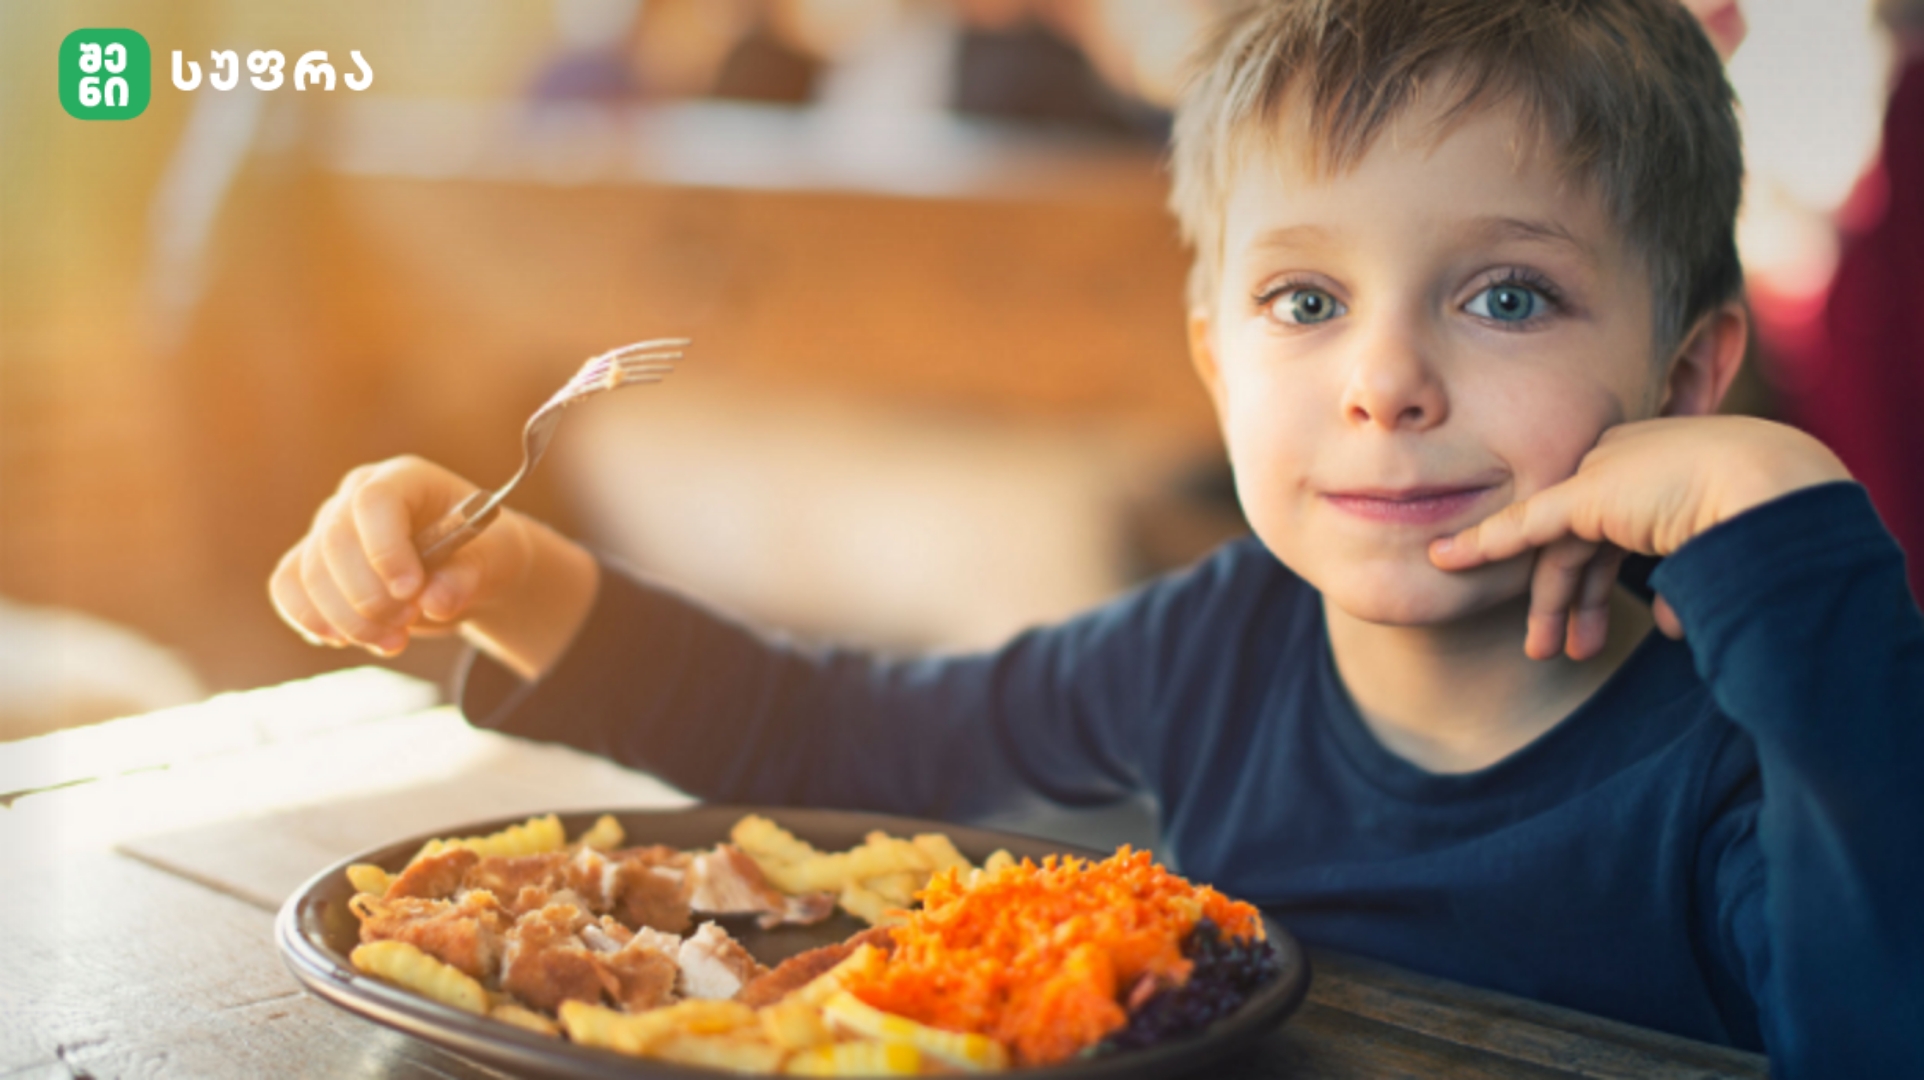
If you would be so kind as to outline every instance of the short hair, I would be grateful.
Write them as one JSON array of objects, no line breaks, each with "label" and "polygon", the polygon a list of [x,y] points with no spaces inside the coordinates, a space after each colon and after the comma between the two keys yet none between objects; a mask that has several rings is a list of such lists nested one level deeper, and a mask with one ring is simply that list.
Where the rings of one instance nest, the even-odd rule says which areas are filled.
[{"label": "short hair", "polygon": [[1358,162],[1385,127],[1429,88],[1440,90],[1445,125],[1494,102],[1514,103],[1570,175],[1599,192],[1612,219],[1650,269],[1658,348],[1673,347],[1697,318],[1742,292],[1742,272],[1733,237],[1744,172],[1734,99],[1721,60],[1696,20],[1675,0],[1257,0],[1234,5],[1197,50],[1173,126],[1171,207],[1193,252],[1190,302],[1205,303],[1218,283],[1228,186],[1245,153],[1277,138],[1284,107],[1304,110],[1313,146],[1301,147],[1312,167],[1333,175]]}]

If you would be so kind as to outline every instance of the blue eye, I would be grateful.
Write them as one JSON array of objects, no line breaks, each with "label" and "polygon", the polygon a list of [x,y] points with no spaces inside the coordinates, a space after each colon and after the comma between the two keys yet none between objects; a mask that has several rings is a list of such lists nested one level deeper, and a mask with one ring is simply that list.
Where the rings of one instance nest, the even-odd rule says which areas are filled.
[{"label": "blue eye", "polygon": [[1275,295],[1271,302],[1276,314],[1286,322],[1305,325],[1321,323],[1346,312],[1342,304],[1324,290],[1306,287],[1294,287]]},{"label": "blue eye", "polygon": [[1485,289],[1472,298],[1465,308],[1471,314],[1498,322],[1524,322],[1537,315],[1546,302],[1544,297],[1535,289],[1515,283],[1499,283]]}]

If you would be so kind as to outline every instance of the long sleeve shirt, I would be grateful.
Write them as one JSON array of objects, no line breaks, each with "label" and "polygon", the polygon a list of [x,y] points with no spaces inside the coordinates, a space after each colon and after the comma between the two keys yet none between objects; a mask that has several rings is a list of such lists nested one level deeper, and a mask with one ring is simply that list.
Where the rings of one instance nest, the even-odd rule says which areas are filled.
[{"label": "long sleeve shirt", "polygon": [[1780,1078],[1924,1075],[1924,621],[1907,591],[1902,556],[1857,484],[1837,483],[1795,492],[1706,531],[1660,564],[1649,581],[1683,620],[1684,643],[1651,634],[1592,697],[1534,743],[1477,773],[1434,775],[1387,751],[1366,729],[1332,662],[1319,594],[1252,539],[1233,543],[1201,562],[1065,624],[1033,630],[986,654],[901,659],[798,646],[727,620],[675,594],[610,572],[577,639],[547,677],[527,685],[482,658],[465,673],[463,707],[477,725],[569,744],[651,771],[702,797],[758,804],[838,806],[962,820],[1036,796],[1075,806],[1153,795],[1163,836],[1159,854],[1187,875],[1259,904],[1305,941],[1704,1040],[1768,1050]]}]

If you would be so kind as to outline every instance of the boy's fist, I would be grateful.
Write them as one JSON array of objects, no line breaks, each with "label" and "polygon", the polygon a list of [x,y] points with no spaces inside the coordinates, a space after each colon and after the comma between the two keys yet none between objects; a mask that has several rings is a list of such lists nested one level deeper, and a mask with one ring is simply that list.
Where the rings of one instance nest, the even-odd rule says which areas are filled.
[{"label": "boy's fist", "polygon": [[476,613],[526,574],[532,558],[525,520],[505,509],[496,522],[429,574],[412,544],[412,536],[477,490],[474,484],[431,462],[406,455],[352,470],[318,511],[309,532],[284,555],[270,578],[270,593],[279,615],[310,641],[338,646],[357,645],[388,657],[400,653],[414,633],[443,631]]},{"label": "boy's fist", "polygon": [[[1745,511],[1796,490],[1851,477],[1836,456],[1813,437],[1785,425],[1739,416],[1688,416],[1631,422],[1607,429],[1570,478],[1511,505],[1454,536],[1435,541],[1429,550],[1433,564],[1444,570],[1464,570],[1537,550],[1525,651],[1539,660],[1565,653],[1578,661],[1597,654],[1605,645],[1609,596],[1625,552],[1667,556],[1697,535]],[[1653,607],[1658,626],[1671,637],[1682,637],[1683,626],[1660,596]]]}]

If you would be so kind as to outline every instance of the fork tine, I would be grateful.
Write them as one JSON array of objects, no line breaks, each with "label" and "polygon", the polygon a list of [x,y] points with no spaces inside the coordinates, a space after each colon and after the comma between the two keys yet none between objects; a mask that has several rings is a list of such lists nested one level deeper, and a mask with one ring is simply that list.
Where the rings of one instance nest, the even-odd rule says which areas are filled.
[{"label": "fork tine", "polygon": [[623,381],[639,374],[657,372],[666,373],[673,370],[673,361],[681,357],[680,353],[653,354],[610,361],[598,360],[585,365],[562,389],[561,393],[571,393],[581,388],[605,381],[610,378],[610,372],[618,372]]},{"label": "fork tine", "polygon": [[583,365],[577,372],[577,378],[593,379],[612,366],[659,362],[670,362],[681,359],[684,354],[678,351],[670,352],[663,351],[611,357],[606,356],[594,358]]},{"label": "fork tine", "polygon": [[673,371],[675,366],[672,361],[658,360],[623,361],[615,365],[616,369],[625,372],[645,372],[658,370],[665,373]]},{"label": "fork tine", "polygon": [[673,369],[668,367],[663,368],[617,369],[609,376],[609,386],[617,386],[648,382],[660,382],[672,373]]},{"label": "fork tine", "polygon": [[639,382],[657,382],[673,371],[672,363],[650,360],[637,360],[595,365],[592,369],[583,371],[556,395],[569,398],[596,390],[604,390]]},{"label": "fork tine", "polygon": [[606,358],[613,358],[645,351],[675,349],[680,349],[692,343],[690,338],[664,338],[633,343],[621,346],[601,354],[597,359]]}]

